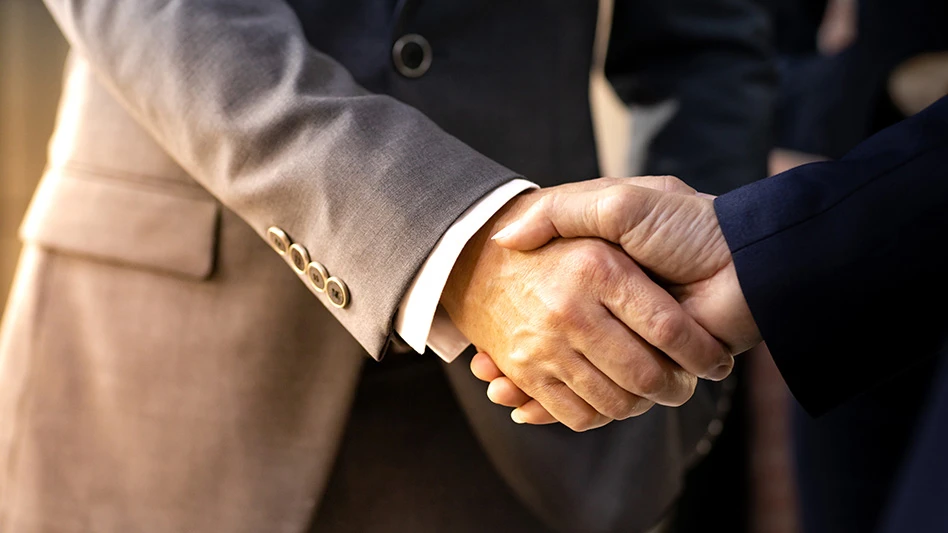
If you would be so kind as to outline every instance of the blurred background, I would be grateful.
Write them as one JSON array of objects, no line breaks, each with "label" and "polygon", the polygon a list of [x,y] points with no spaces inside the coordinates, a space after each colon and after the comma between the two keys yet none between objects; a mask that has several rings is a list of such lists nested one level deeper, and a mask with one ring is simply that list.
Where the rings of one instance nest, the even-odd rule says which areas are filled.
[{"label": "blurred background", "polygon": [[0,0],[0,310],[6,299],[20,246],[16,234],[18,226],[45,164],[47,142],[52,131],[61,81],[62,68],[67,48],[66,43],[42,3],[37,0]]}]

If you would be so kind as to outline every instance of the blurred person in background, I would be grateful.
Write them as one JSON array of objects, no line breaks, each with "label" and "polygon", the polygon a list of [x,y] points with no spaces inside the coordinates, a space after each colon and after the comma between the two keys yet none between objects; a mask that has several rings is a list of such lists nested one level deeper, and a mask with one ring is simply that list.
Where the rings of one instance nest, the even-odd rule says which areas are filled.
[{"label": "blurred person in background", "polygon": [[[489,281],[501,271],[552,272],[568,255],[529,262],[488,249],[491,229],[544,192],[517,195],[536,184],[549,186],[599,175],[587,93],[597,10],[596,2],[545,3],[250,1],[142,2],[47,0],[72,47],[49,165],[21,231],[25,246],[0,336],[0,529],[11,532],[90,532],[592,531],[643,530],[662,518],[681,490],[683,473],[709,449],[725,386],[703,381],[686,409],[655,409],[635,420],[579,436],[559,427],[527,428],[511,424],[506,410],[490,404],[464,364],[441,366],[473,343],[491,346],[502,341],[489,323],[508,319],[511,310],[543,316],[520,286],[458,285],[454,271],[470,268]],[[647,145],[644,172],[678,174],[706,191],[721,192],[764,176],[773,83],[765,19],[749,0],[617,2],[606,73],[628,104],[669,103],[673,111]],[[573,302],[590,300],[589,290],[553,274],[543,284],[568,288]],[[467,325],[483,334],[464,338],[438,304]],[[464,292],[495,298],[485,313],[469,312],[485,298],[451,298]],[[588,407],[576,427],[608,423]],[[633,397],[615,417],[641,414]]]},{"label": "blurred person in background", "polygon": [[[915,83],[912,87],[931,87],[925,97],[908,108],[900,108],[901,90],[893,84],[893,77],[900,80],[899,67],[916,57],[945,50],[948,45],[948,36],[944,30],[948,7],[938,0],[792,0],[770,0],[775,21],[775,40],[779,59],[780,87],[777,107],[775,144],[779,171],[793,164],[792,154],[799,154],[799,163],[821,158],[839,158],[868,136],[917,112],[934,102],[945,88],[943,78],[932,77],[929,83]],[[781,159],[781,149],[789,155]]]}]

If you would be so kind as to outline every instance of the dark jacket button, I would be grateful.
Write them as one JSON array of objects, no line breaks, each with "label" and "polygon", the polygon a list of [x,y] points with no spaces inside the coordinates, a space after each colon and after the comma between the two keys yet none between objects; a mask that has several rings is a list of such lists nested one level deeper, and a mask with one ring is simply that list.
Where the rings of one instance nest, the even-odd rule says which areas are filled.
[{"label": "dark jacket button", "polygon": [[395,42],[392,52],[393,60],[397,71],[402,75],[409,78],[417,78],[423,76],[431,66],[432,60],[432,48],[425,38],[417,34],[409,34],[401,37]]}]

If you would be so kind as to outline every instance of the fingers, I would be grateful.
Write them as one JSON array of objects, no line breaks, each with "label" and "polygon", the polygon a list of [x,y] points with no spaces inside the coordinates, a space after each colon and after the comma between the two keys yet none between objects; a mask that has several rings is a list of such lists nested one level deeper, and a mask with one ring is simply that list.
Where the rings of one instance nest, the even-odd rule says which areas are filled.
[{"label": "fingers", "polygon": [[621,183],[615,184],[628,184],[669,193],[682,194],[697,194],[696,190],[688,185],[677,177],[664,175],[666,176],[646,176],[632,177],[623,179]]},{"label": "fingers", "polygon": [[[652,407],[654,403],[618,385],[587,359],[588,358],[578,358],[572,365],[561,365],[559,373],[564,384],[568,386],[576,395],[583,399],[599,413],[610,419],[617,420],[622,420],[643,414]],[[550,406],[538,398],[545,407]]]},{"label": "fingers", "polygon": [[[521,423],[544,424],[557,421],[540,403],[532,398],[515,385],[512,380],[503,375],[486,353],[481,352],[476,355],[478,370],[483,375],[499,375],[486,381],[490,381],[487,391],[487,396],[493,403],[509,407],[519,408],[531,402],[536,405],[519,411],[519,414],[525,417]],[[577,396],[587,398],[600,398],[599,402],[594,401],[590,405],[606,418],[615,419],[623,419],[641,414],[650,409],[653,403],[629,393],[607,380],[599,381],[584,380],[585,384],[577,387]],[[595,421],[578,421],[577,425],[584,425],[588,428],[598,427],[603,418],[597,416]],[[607,416],[610,411],[614,416]],[[475,365],[472,359],[472,370]],[[587,371],[595,371],[587,367]]]},{"label": "fingers", "polygon": [[582,432],[597,428],[607,424],[612,420],[599,412],[574,392],[564,382],[551,382],[531,393],[536,401],[554,418],[576,432]]},{"label": "fingers", "polygon": [[695,195],[696,191],[680,180],[671,176],[645,176],[633,178],[604,178],[554,188],[545,196],[538,201],[520,218],[495,234],[492,239],[503,247],[520,250],[529,250],[537,248],[557,237],[598,237],[618,243],[624,233],[644,217],[651,205],[650,199],[655,195],[647,190],[655,190],[667,193]]},{"label": "fingers", "polygon": [[[491,381],[487,393],[490,400],[496,404],[515,408],[510,417],[517,423],[535,425],[545,425],[559,422],[538,401],[531,398],[521,390],[508,378],[502,376]],[[650,407],[649,403],[642,403],[643,413]]]},{"label": "fingers", "polygon": [[601,189],[575,192],[553,192],[543,197],[535,203],[517,220],[495,234],[492,239],[502,247],[519,250],[533,250],[557,237],[598,237],[614,243],[620,243],[624,233],[630,230],[646,217],[654,202],[655,195],[662,194],[650,189],[628,185],[618,185]]},{"label": "fingers", "polygon": [[530,401],[516,409],[511,414],[511,418],[516,422],[521,424],[542,425],[550,424],[559,422],[536,400],[530,400]]},{"label": "fingers", "polygon": [[677,177],[663,175],[661,176],[613,177],[607,177],[568,183],[547,189],[566,192],[577,192],[598,190],[619,185],[632,185],[671,193],[684,194],[696,194],[695,190]]},{"label": "fingers", "polygon": [[[475,376],[485,381],[490,381],[487,391],[488,398],[495,404],[516,408],[510,415],[515,422],[523,424],[540,425],[550,424],[558,422],[540,402],[532,398],[515,385],[510,379],[503,375],[488,354],[480,351],[472,360],[471,366]],[[608,418],[601,416],[595,416],[585,429],[592,429],[608,422]],[[580,405],[579,410],[588,414],[588,410]],[[490,378],[485,376],[496,376]]]},{"label": "fingers", "polygon": [[[493,403],[504,406],[518,408],[531,401],[538,403],[525,393],[511,380],[504,375],[487,353],[479,352],[472,358],[471,367],[472,373],[480,380],[488,382],[487,396]],[[545,415],[550,416],[545,409],[539,407]]]},{"label": "fingers", "polygon": [[555,187],[556,191],[575,192],[599,190],[618,185],[632,185],[677,194],[696,194],[696,190],[691,187],[677,177],[666,175],[655,176],[651,175],[648,176],[624,177],[605,177],[589,180],[569,183]]},{"label": "fingers", "polygon": [[488,354],[484,352],[478,352],[472,359],[470,366],[472,373],[480,380],[488,382],[492,381],[504,375],[497,366]]},{"label": "fingers", "polygon": [[[623,389],[633,394],[642,401],[648,400],[661,405],[677,407],[688,401],[694,393],[697,383],[697,377],[682,368],[603,309],[603,315],[600,322],[604,336],[588,337],[582,345],[582,349],[588,360],[608,378]],[[631,415],[636,416],[647,411],[646,405],[642,404],[643,409]],[[617,419],[624,419],[619,416],[612,416]]]},{"label": "fingers", "polygon": [[[491,382],[487,387],[487,397],[494,403],[508,407],[520,407],[533,399],[519,387],[509,378],[503,374],[487,353],[479,352],[471,361],[471,371],[479,380]],[[576,398],[582,397],[586,398],[593,397],[603,398],[613,394],[625,395],[625,391],[617,392],[611,389],[616,386],[613,383],[608,392],[600,390],[590,391],[590,385],[580,389],[590,396],[579,394]],[[581,405],[579,401],[572,411],[585,415],[589,414],[587,408],[589,402],[583,401]],[[591,425],[588,421],[584,422],[580,420],[575,425]],[[622,419],[629,416],[624,413],[618,413]],[[606,386],[606,383],[599,382],[594,385]],[[596,369],[586,368],[585,371],[591,371]],[[568,400],[572,396],[564,394]],[[541,408],[549,416],[548,410]],[[601,408],[596,411],[601,412]]]},{"label": "fingers", "polygon": [[[570,364],[563,364],[559,372],[565,385],[599,413],[610,419],[621,420],[646,413],[656,402],[665,405],[682,405],[694,392],[695,379],[634,335],[604,311],[600,323],[611,327],[604,335],[595,335],[588,338],[589,351],[605,351],[609,356],[597,358],[601,365],[591,364],[589,359],[577,358]],[[492,402],[509,407],[520,407],[532,399],[510,379],[503,374],[486,353],[480,352],[472,361],[472,370],[479,379],[491,382],[486,393]],[[617,378],[602,371],[604,367],[630,385],[617,385]],[[575,426],[590,426],[596,422],[577,420]],[[630,391],[644,390],[649,397],[643,397]],[[595,339],[610,339],[602,343]],[[632,353],[639,361],[633,361]],[[647,367],[649,372],[640,372]]]},{"label": "fingers", "polygon": [[[706,379],[721,380],[729,375],[734,363],[728,349],[696,322],[669,293],[653,282],[631,259],[623,258],[618,266],[620,272],[613,276],[616,281],[613,285],[600,293],[603,303],[614,315],[647,342],[668,356],[687,372]],[[674,376],[673,380],[683,378],[679,373],[667,373],[668,368],[640,368],[631,370],[641,379],[651,379],[655,387],[661,388],[661,377]],[[673,382],[664,387],[680,391]]]},{"label": "fingers", "polygon": [[487,389],[487,396],[493,403],[504,406],[518,408],[533,399],[525,393],[508,378],[504,376],[495,378],[491,381]]},{"label": "fingers", "polygon": [[[511,414],[511,418],[518,423],[536,425],[541,425],[555,423],[559,421],[545,409],[539,401],[533,399],[517,387],[509,378],[501,377],[490,382],[487,393],[490,400],[495,404],[516,408]],[[647,412],[654,404],[646,400],[639,399],[636,416]],[[600,427],[611,420],[604,415],[596,417],[585,429]]]}]

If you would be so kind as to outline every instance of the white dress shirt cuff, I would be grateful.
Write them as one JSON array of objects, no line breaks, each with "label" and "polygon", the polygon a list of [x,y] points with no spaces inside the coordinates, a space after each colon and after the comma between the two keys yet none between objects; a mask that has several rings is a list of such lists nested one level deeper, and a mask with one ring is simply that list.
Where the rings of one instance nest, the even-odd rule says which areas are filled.
[{"label": "white dress shirt cuff", "polygon": [[426,346],[447,362],[451,362],[471,344],[454,325],[447,313],[439,305],[440,298],[454,265],[467,242],[506,204],[513,198],[524,191],[538,186],[524,179],[515,179],[495,189],[466,210],[444,234],[418,272],[402,300],[395,319],[395,330],[408,345],[419,353],[424,353]]}]

